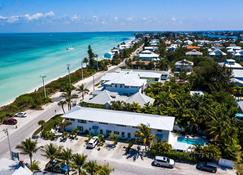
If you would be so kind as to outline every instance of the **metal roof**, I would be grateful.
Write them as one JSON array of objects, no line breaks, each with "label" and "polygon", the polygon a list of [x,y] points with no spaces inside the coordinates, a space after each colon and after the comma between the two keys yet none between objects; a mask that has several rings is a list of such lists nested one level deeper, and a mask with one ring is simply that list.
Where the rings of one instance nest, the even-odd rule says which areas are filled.
[{"label": "metal roof", "polygon": [[150,128],[155,129],[170,131],[172,131],[174,125],[175,117],[165,116],[156,115],[140,113],[111,110],[92,108],[90,108],[77,106],[62,116],[65,118],[74,119],[93,121],[96,122],[101,122],[105,123],[122,125],[129,126],[138,126],[141,124],[149,125]]}]

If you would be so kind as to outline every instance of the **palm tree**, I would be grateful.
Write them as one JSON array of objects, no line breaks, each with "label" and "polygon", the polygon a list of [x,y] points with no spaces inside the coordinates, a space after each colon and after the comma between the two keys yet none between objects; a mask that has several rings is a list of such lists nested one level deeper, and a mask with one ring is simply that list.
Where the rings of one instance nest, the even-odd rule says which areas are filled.
[{"label": "palm tree", "polygon": [[41,150],[44,154],[41,155],[43,156],[51,161],[52,161],[60,155],[62,147],[61,146],[57,146],[51,143],[50,144],[43,146],[45,147]]},{"label": "palm tree", "polygon": [[[64,150],[60,153],[60,159],[64,160],[67,164],[69,167],[70,167],[70,163],[72,159],[73,156],[72,151],[71,149],[67,148],[66,149],[62,149]],[[68,169],[68,173],[69,175],[69,170],[70,168]]]},{"label": "palm tree", "polygon": [[149,128],[150,127],[143,124],[142,124],[138,126],[138,130],[136,131],[135,132],[135,136],[137,137],[139,142],[143,143],[144,147],[145,145],[145,149],[146,151],[146,146],[150,146],[151,143],[154,137],[151,133],[151,129]]},{"label": "palm tree", "polygon": [[63,98],[64,96],[65,100],[65,101],[68,105],[68,110],[72,109],[71,108],[71,103],[72,97],[71,90],[68,89],[64,91],[62,95]]},{"label": "palm tree", "polygon": [[41,127],[41,132],[43,130],[45,123],[45,121],[44,120],[40,120],[39,122],[38,120],[38,125],[42,126]]},{"label": "palm tree", "polygon": [[64,106],[67,102],[63,100],[62,100],[58,103],[59,107],[60,105],[62,109],[64,114],[65,114]]},{"label": "palm tree", "polygon": [[89,175],[95,175],[97,172],[99,168],[99,167],[96,162],[97,161],[90,161],[84,165],[84,168]]},{"label": "palm tree", "polygon": [[77,166],[78,171],[78,175],[81,175],[81,170],[85,164],[87,157],[86,155],[80,154],[76,153],[78,154],[74,154],[73,157],[73,162],[75,165],[76,166]]},{"label": "palm tree", "polygon": [[106,165],[100,166],[98,171],[97,174],[102,175],[110,175],[110,174],[113,170],[107,163]]},{"label": "palm tree", "polygon": [[84,95],[87,94],[88,94],[89,90],[85,88],[83,84],[82,84],[79,86],[78,87],[76,90],[82,94],[82,99],[84,99]]},{"label": "palm tree", "polygon": [[21,153],[24,154],[29,155],[30,162],[30,166],[32,166],[32,162],[33,154],[37,152],[39,148],[37,146],[37,141],[32,141],[31,138],[29,138],[27,139],[23,141],[22,141],[20,145],[16,145],[18,146],[16,148],[21,150]]}]

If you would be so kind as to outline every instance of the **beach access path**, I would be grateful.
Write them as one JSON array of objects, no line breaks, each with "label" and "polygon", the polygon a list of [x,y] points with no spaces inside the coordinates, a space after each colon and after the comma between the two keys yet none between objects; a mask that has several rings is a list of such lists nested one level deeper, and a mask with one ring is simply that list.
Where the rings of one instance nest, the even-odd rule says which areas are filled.
[{"label": "beach access path", "polygon": [[[51,96],[53,102],[45,105],[43,106],[43,110],[30,110],[24,111],[28,114],[26,118],[17,118],[18,121],[17,128],[14,126],[0,125],[0,157],[6,156],[8,157],[10,153],[9,152],[8,140],[6,134],[3,130],[7,128],[9,133],[10,140],[10,144],[12,151],[13,151],[17,150],[15,149],[16,145],[20,144],[24,139],[31,137],[34,131],[38,128],[39,128],[38,121],[43,120],[47,121],[49,119],[57,114],[62,114],[63,112],[61,108],[58,104],[58,102],[62,100],[64,98],[60,97],[61,93],[57,92]],[[93,83],[96,84],[100,81],[101,77],[106,73],[115,71],[116,70],[125,65],[125,59],[123,62],[118,65],[109,67],[107,71],[98,72],[92,76],[86,78],[74,84],[75,88],[79,85],[84,84],[85,88],[89,89],[91,93],[93,90]],[[75,99],[79,102],[81,98]],[[67,105],[63,107],[67,110]]]}]

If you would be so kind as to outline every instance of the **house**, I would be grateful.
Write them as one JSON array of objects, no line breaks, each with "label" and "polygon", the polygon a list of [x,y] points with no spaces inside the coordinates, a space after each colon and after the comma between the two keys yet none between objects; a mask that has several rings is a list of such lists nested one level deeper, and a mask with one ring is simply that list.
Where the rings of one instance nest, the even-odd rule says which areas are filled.
[{"label": "house", "polygon": [[159,40],[158,39],[154,39],[150,41],[149,44],[151,46],[158,46],[159,44]]},{"label": "house", "polygon": [[166,48],[167,52],[174,52],[178,47],[178,45],[176,44],[171,44],[170,46]]},{"label": "house", "polygon": [[131,104],[136,103],[140,105],[142,107],[144,107],[146,104],[151,105],[154,103],[154,99],[144,94],[145,93],[138,92],[130,96],[122,95],[119,94],[115,92],[111,92],[106,90],[98,90],[96,91],[90,95],[90,97],[84,99],[84,102],[91,104],[96,104],[103,105],[107,108],[109,108],[111,104],[111,102],[116,102],[118,101],[127,103]]},{"label": "house", "polygon": [[197,50],[201,48],[202,47],[197,46],[190,45],[186,46],[186,49],[189,50]]},{"label": "house", "polygon": [[139,78],[137,74],[132,74],[128,72],[126,73],[119,73],[115,72],[113,73],[108,73],[104,76],[102,78],[101,77],[103,90],[107,90],[113,92],[117,92],[118,94],[125,95],[130,95],[139,92],[143,92],[147,83],[147,80],[141,79]]},{"label": "house", "polygon": [[242,61],[243,57],[243,50],[237,50],[237,52],[236,50],[234,54],[233,52],[233,56],[237,58],[240,58]]},{"label": "house", "polygon": [[194,63],[185,59],[184,60],[178,61],[175,63],[175,72],[191,72],[193,67]]},{"label": "house", "polygon": [[232,69],[232,77],[234,78],[231,79],[233,83],[234,83],[239,86],[243,86],[243,69]]},{"label": "house", "polygon": [[156,46],[146,46],[145,45],[144,50],[148,50],[154,52],[158,50],[158,47]]},{"label": "house", "polygon": [[5,158],[1,158],[0,161],[0,175],[31,175],[33,174],[29,168],[21,161],[17,161]]},{"label": "house", "polygon": [[191,51],[189,51],[184,54],[187,56],[202,56],[203,54],[203,53],[198,51],[194,49]]},{"label": "house", "polygon": [[140,60],[147,61],[159,61],[160,59],[159,60],[159,55],[154,53],[155,52],[153,52],[149,50],[145,50],[141,52],[141,54],[140,52],[138,56]]},{"label": "house", "polygon": [[71,131],[77,128],[79,129],[80,133],[88,133],[94,135],[102,134],[107,137],[112,133],[117,134],[119,138],[124,139],[132,139],[136,138],[135,135],[135,131],[137,131],[140,124],[148,125],[151,129],[151,133],[163,141],[167,141],[167,142],[171,140],[173,136],[171,131],[173,130],[175,119],[174,117],[156,115],[139,113],[119,111],[102,109],[82,107],[77,106],[62,116],[62,117],[71,123],[65,128],[67,131]]},{"label": "house", "polygon": [[192,45],[193,43],[194,42],[190,40],[186,40],[185,39],[184,44],[188,45]]},{"label": "house", "polygon": [[204,92],[202,91],[190,91],[190,95],[192,96],[196,95],[199,96],[203,96],[204,94]]},{"label": "house", "polygon": [[119,54],[120,53],[119,50],[120,49],[114,48],[112,49],[111,50],[111,51],[104,54],[104,58],[107,59],[112,59],[113,57],[116,53]]},{"label": "house", "polygon": [[212,56],[219,57],[225,56],[228,55],[219,49],[216,49],[214,50],[209,52],[209,56]]},{"label": "house", "polygon": [[223,63],[219,63],[219,65],[223,66],[230,69],[243,69],[243,68],[240,64],[236,63],[237,62],[233,59],[226,59]]}]

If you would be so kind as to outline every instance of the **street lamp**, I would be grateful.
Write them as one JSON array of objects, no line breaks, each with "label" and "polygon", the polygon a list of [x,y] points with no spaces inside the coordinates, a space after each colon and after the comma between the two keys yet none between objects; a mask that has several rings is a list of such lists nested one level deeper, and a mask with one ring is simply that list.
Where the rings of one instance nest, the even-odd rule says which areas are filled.
[{"label": "street lamp", "polygon": [[69,79],[69,84],[71,88],[71,84],[70,71],[70,64],[67,64],[68,75]]},{"label": "street lamp", "polygon": [[42,75],[40,76],[42,80],[44,93],[44,97],[47,98],[47,96],[45,86],[45,80],[46,76],[44,75]]}]

